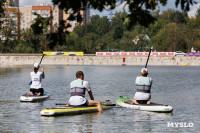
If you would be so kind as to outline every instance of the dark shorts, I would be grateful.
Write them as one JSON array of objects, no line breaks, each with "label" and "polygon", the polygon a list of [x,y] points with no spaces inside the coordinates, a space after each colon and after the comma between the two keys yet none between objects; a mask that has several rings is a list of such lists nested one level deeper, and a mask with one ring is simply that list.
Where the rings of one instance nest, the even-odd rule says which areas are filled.
[{"label": "dark shorts", "polygon": [[83,104],[79,106],[88,106],[88,102],[89,103],[87,99],[86,98],[86,102]]},{"label": "dark shorts", "polygon": [[34,96],[36,93],[41,93],[42,96],[44,94],[44,92],[43,88],[36,89],[32,88],[30,88],[30,91],[33,92]]},{"label": "dark shorts", "polygon": [[147,104],[147,101],[149,100],[138,100],[136,101],[140,104]]}]

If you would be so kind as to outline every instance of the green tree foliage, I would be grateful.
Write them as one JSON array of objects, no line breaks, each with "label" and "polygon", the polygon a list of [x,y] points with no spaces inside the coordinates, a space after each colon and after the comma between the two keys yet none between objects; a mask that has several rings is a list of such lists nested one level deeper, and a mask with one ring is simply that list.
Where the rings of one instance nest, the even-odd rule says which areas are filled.
[{"label": "green tree foliage", "polygon": [[39,15],[35,13],[34,15],[37,15],[37,17],[34,21],[34,22],[31,26],[32,32],[33,30],[34,38],[32,38],[32,39],[34,46],[35,52],[41,52],[45,50],[47,50],[48,45],[47,42],[48,44],[47,40],[47,36],[48,34],[50,29],[49,28],[49,22],[51,21],[51,17],[44,18]]},{"label": "green tree foliage", "polygon": [[169,22],[172,23],[184,23],[187,21],[185,20],[188,16],[187,17],[187,13],[173,10],[174,9],[168,9],[168,10],[163,12],[159,17],[160,18],[166,20],[169,24]]},{"label": "green tree foliage", "polygon": [[[82,19],[81,18],[80,11],[90,7],[98,10],[101,11],[107,7],[111,8],[109,9],[114,9],[116,6],[118,2],[123,3],[129,8],[128,13],[124,20],[126,20],[126,25],[130,28],[134,25],[138,23],[143,26],[147,27],[148,25],[156,20],[156,18],[151,15],[151,12],[157,8],[158,6],[158,4],[165,6],[167,2],[167,0],[121,0],[103,0],[99,1],[95,0],[52,0],[52,2],[56,5],[58,5],[61,9],[65,9],[67,11],[71,10],[71,14],[68,19],[68,20],[72,20],[76,19],[79,23]],[[176,6],[181,6],[182,10],[186,10],[189,11],[190,7],[190,5],[192,5],[196,3],[194,0],[176,0],[175,3]]]},{"label": "green tree foliage", "polygon": [[116,13],[114,17],[113,17],[111,21],[112,25],[113,35],[114,40],[121,39],[123,35],[124,30],[126,30],[125,25],[123,23],[123,19],[125,15],[126,17],[126,13]]},{"label": "green tree foliage", "polygon": [[186,43],[185,39],[183,39],[184,32],[182,32],[181,25],[173,24],[175,23],[171,23],[169,24],[168,24],[157,33],[152,39],[153,44],[156,50],[161,51],[176,51],[178,50],[185,51],[186,47]]},{"label": "green tree foliage", "polygon": [[1,18],[2,14],[4,11],[3,7],[6,0],[1,0],[0,3],[0,16]]},{"label": "green tree foliage", "polygon": [[110,22],[109,22],[107,17],[105,16],[101,18],[100,17],[99,15],[96,15],[92,16],[91,20],[87,25],[83,26],[77,26],[74,30],[75,33],[82,37],[87,33],[91,33],[91,32],[96,34],[100,36],[104,35],[106,33],[110,30]]},{"label": "green tree foliage", "polygon": [[88,33],[81,39],[81,43],[82,45],[81,46],[83,51],[87,53],[92,54],[96,52],[96,45],[95,41],[98,39],[98,35],[94,33]]},{"label": "green tree foliage", "polygon": [[[152,23],[147,27],[140,25],[139,23],[135,25],[130,29],[127,29],[126,24],[123,20],[124,16],[128,15],[125,13],[117,13],[109,20],[105,17],[101,17],[97,15],[92,16],[91,20],[88,24],[80,26],[75,27],[74,31],[68,34],[63,32],[64,22],[59,26],[58,30],[54,30],[52,33],[46,32],[45,28],[39,32],[38,31],[34,33],[34,28],[26,30],[21,32],[21,36],[20,40],[14,39],[9,39],[9,31],[7,35],[7,42],[0,41],[0,47],[2,52],[33,53],[39,53],[45,50],[60,51],[82,51],[87,54],[95,54],[96,51],[107,51],[111,49],[115,49],[123,51],[148,51],[151,46],[154,46],[154,50],[159,51],[180,51],[188,52],[193,47],[195,50],[200,51],[200,17],[194,18],[190,18],[183,12],[176,11],[172,10],[168,10],[156,16],[157,20]],[[33,24],[37,25],[34,27],[38,27],[44,26],[45,21],[41,21],[40,19]],[[5,33],[10,30],[5,29]]]},{"label": "green tree foliage", "polygon": [[198,9],[195,16],[196,16],[196,18],[200,17],[200,8],[198,8]]}]

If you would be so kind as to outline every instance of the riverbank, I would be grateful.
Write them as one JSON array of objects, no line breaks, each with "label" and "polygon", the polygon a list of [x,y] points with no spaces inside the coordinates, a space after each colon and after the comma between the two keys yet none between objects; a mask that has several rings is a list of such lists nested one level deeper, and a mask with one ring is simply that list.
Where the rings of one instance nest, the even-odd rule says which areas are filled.
[{"label": "riverbank", "polygon": [[[94,56],[90,55],[84,56],[67,56],[57,55],[55,56],[45,56],[42,62],[42,64],[49,65],[64,65],[68,64],[71,65],[122,65],[123,63],[123,57],[125,57],[126,58],[125,63],[127,65],[142,65],[146,64],[147,56]],[[200,66],[200,57],[190,56],[151,56],[147,65],[171,66],[183,66],[187,64],[189,66]],[[42,55],[40,54],[8,54],[4,55],[0,55],[0,64],[1,66],[14,65],[30,65],[40,61]]]}]

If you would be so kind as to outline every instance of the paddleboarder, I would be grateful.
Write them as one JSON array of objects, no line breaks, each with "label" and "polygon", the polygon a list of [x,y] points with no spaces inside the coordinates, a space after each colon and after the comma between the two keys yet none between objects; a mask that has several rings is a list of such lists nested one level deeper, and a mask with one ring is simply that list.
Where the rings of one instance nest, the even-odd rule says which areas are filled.
[{"label": "paddleboarder", "polygon": [[41,71],[38,71],[40,67],[41,66],[37,63],[35,63],[34,66],[34,71],[30,73],[32,84],[31,82],[30,91],[30,95],[35,95],[37,93],[38,96],[42,96],[44,92],[44,90],[43,90],[41,82],[43,78],[44,79],[45,78],[44,69],[45,68],[41,67]]},{"label": "paddleboarder", "polygon": [[[99,112],[103,112],[103,109],[100,102],[96,101],[94,101],[94,98],[89,84],[88,81],[84,81],[84,73],[82,71],[78,71],[76,74],[76,77],[77,79],[71,82],[70,85],[70,98],[68,102],[67,101],[67,106],[85,106],[92,105],[97,106],[97,108]],[[91,100],[87,100],[85,97],[85,93],[86,89],[89,95]]]},{"label": "paddleboarder", "polygon": [[146,75],[148,75],[148,71],[147,68],[142,68],[141,72],[141,76],[139,76],[137,77],[135,82],[136,86],[136,92],[134,98],[133,97],[132,101],[134,104],[138,104],[143,103],[150,104],[151,94],[150,92],[152,84],[152,80],[151,78]]}]

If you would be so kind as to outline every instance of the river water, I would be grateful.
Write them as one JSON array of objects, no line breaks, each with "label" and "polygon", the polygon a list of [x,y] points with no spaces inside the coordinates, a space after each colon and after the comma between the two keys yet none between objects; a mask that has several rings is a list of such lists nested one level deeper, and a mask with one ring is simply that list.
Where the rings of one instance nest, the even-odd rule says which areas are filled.
[{"label": "river water", "polygon": [[[104,100],[109,100],[113,103],[116,103],[117,97],[122,96],[133,97],[135,90],[135,84],[134,84],[136,76],[139,75],[142,66],[44,66],[46,77],[43,81],[43,86],[45,90],[49,92],[51,96],[50,99],[39,103],[20,103],[19,98],[21,95],[29,91],[30,73],[32,70],[32,66],[20,66],[16,67],[0,67],[0,132],[30,132],[34,133],[47,132],[55,132],[78,133],[86,132],[93,133],[112,133],[153,132],[164,132],[168,133],[171,132],[175,133],[186,132],[199,132],[200,124],[200,67],[195,67],[189,66],[185,67],[169,66],[148,66],[149,72],[149,76],[153,78],[152,97],[151,101],[158,103],[167,104],[173,107],[173,113],[166,114],[141,111],[124,108],[116,107],[109,110],[105,110],[102,114],[94,113],[70,116],[48,117],[41,117],[39,113],[42,109],[46,108],[55,107],[55,103],[65,103],[69,98],[69,85],[71,81],[75,79],[75,74],[79,69],[85,73],[85,80],[89,81],[92,89],[95,100],[103,101]],[[176,127],[175,123],[181,124],[181,122],[185,125]],[[87,98],[89,97],[87,93]]]}]

